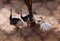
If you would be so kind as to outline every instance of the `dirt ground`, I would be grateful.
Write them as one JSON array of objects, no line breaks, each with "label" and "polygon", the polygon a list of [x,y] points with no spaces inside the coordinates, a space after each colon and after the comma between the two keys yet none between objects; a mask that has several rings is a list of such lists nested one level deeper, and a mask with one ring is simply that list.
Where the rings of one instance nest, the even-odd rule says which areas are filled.
[{"label": "dirt ground", "polygon": [[13,17],[15,17],[20,18],[20,14],[15,13],[18,12],[21,8],[23,15],[24,16],[28,14],[28,10],[26,6],[23,2],[23,1],[20,2],[12,1],[11,4],[3,4],[1,1],[0,5],[1,3],[0,8],[0,41],[60,41],[60,4],[57,2],[58,3],[54,2],[47,2],[47,5],[46,6],[42,6],[40,2],[36,2],[32,4],[32,8],[33,12],[36,12],[36,14],[34,14],[35,20],[38,20],[41,15],[43,17],[45,21],[50,22],[52,25],[53,30],[47,32],[49,33],[45,34],[38,28],[40,27],[38,23],[36,23],[36,25],[32,27],[31,26],[27,26],[25,22],[24,26],[25,25],[21,30],[20,28],[17,32],[16,29],[17,28],[13,25],[10,25],[9,21],[10,22],[9,20],[10,12],[11,7],[13,10]]}]

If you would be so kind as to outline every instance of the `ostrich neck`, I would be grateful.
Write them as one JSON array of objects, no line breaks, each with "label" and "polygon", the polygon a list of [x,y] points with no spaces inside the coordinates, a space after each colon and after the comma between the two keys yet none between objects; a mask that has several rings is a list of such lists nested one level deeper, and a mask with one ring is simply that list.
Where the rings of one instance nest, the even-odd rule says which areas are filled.
[{"label": "ostrich neck", "polygon": [[21,11],[21,18],[23,18],[22,13]]},{"label": "ostrich neck", "polygon": [[11,21],[12,17],[12,9],[11,11],[9,20],[10,19]]}]

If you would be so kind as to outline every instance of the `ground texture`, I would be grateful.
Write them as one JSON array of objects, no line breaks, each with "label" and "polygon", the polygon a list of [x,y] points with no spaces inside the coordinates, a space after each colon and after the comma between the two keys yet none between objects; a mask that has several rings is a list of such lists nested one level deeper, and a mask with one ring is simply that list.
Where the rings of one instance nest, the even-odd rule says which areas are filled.
[{"label": "ground texture", "polygon": [[1,4],[0,7],[0,41],[60,41],[60,4],[57,2],[58,3],[54,2],[47,2],[47,5],[46,6],[42,6],[40,2],[34,2],[32,5],[33,10],[32,8],[33,12],[36,12],[36,14],[34,14],[35,20],[38,20],[41,15],[44,19],[46,21],[50,22],[52,24],[52,28],[56,28],[54,29],[51,31],[50,31],[46,34],[42,33],[42,31],[40,31],[39,26],[39,24],[34,25],[36,26],[31,27],[26,25],[26,23],[25,23],[23,28],[18,30],[19,31],[16,31],[16,27],[14,25],[10,25],[9,21],[10,22],[9,20],[10,12],[9,8],[10,10],[12,7],[13,11],[13,17],[15,17],[20,18],[20,14],[15,13],[18,12],[21,8],[23,15],[24,16],[28,14],[28,10],[26,6],[23,1],[19,2],[20,1],[15,2],[17,1],[12,1],[11,4],[3,4],[1,0],[0,3]]}]

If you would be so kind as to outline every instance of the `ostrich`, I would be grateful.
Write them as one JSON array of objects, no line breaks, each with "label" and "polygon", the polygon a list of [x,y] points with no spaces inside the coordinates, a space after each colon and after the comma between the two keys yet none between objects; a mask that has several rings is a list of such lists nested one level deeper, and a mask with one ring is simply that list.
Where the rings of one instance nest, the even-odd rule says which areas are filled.
[{"label": "ostrich", "polygon": [[50,23],[44,21],[42,17],[40,17],[41,19],[37,22],[40,24],[40,28],[41,34],[40,32],[41,38],[41,40],[44,41],[47,36],[50,32],[52,29],[53,31],[52,26]]},{"label": "ostrich", "polygon": [[17,27],[17,31],[21,25],[22,27],[23,25],[23,23],[21,19],[17,18],[12,18],[12,9],[10,9],[11,13],[9,18],[10,22],[11,25],[15,25]]},{"label": "ostrich", "polygon": [[40,29],[45,33],[46,33],[52,29],[52,25],[49,23],[44,21],[42,17],[39,17],[42,19],[38,21],[40,25]]},{"label": "ostrich", "polygon": [[35,21],[33,20],[35,20],[33,16],[33,14],[29,14],[23,17],[22,14],[22,10],[18,10],[21,12],[21,17],[24,22],[28,22],[27,23],[28,26],[32,24],[32,27],[35,23]]},{"label": "ostrich", "polygon": [[32,26],[36,25],[35,24],[34,18],[32,12],[32,0],[24,0],[24,1],[26,4],[28,8],[29,14],[24,17],[22,15],[22,10],[20,10],[21,12],[21,17],[25,23],[26,21],[28,25],[30,24]]},{"label": "ostrich", "polygon": [[17,25],[15,24],[19,23],[18,26],[19,24],[22,25],[23,24],[22,20],[18,18],[12,18],[12,9],[10,9],[11,12],[9,20],[10,20],[10,24],[13,25]]}]

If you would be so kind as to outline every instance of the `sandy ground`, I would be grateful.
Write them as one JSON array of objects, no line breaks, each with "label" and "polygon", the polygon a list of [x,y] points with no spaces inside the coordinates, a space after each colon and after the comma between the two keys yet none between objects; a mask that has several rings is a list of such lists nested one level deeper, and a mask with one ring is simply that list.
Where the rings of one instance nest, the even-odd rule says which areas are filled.
[{"label": "sandy ground", "polygon": [[[13,9],[13,17],[17,17],[17,18],[20,18],[20,14],[17,14],[16,12],[19,11],[21,9],[23,12],[22,13],[23,13],[23,16],[24,16],[28,14],[28,10],[26,6],[23,2],[21,2],[20,3],[18,2],[16,3],[16,2],[14,2],[12,0],[13,4],[7,4],[7,5],[3,5],[2,3],[1,8],[0,8],[0,41],[60,41],[60,18],[59,17],[60,17],[60,4],[58,5],[54,3],[52,3],[51,4],[49,3],[47,4],[47,7],[44,7],[40,5],[39,1],[38,3],[33,3],[32,7],[33,7],[33,11],[35,11],[36,12],[36,14],[34,14],[35,20],[38,20],[41,15],[44,18],[45,21],[47,21],[51,23],[53,28],[55,28],[55,29],[53,29],[52,31],[49,31],[46,35],[42,31],[40,31],[40,29],[39,29],[39,24],[37,24],[34,27],[24,26],[22,29],[19,29],[18,31],[16,31],[16,27],[14,25],[10,25],[10,23],[9,23],[10,21],[9,22],[10,10],[9,10],[11,8]],[[53,4],[53,5],[52,5]],[[52,8],[53,8],[53,9]],[[25,25],[25,24],[24,25]]]}]

